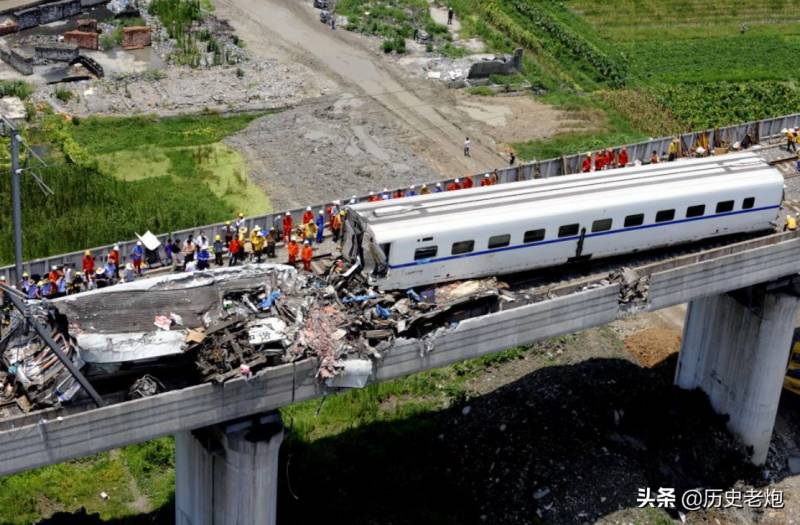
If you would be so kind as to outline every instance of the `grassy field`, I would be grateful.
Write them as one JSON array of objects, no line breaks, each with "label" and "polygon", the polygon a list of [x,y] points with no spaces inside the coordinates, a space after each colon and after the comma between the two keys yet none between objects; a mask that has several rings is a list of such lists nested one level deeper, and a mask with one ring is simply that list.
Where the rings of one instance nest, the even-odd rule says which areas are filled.
[{"label": "grassy field", "polygon": [[[31,134],[31,143],[46,139],[51,167],[36,169],[56,194],[51,197],[44,196],[31,177],[23,177],[23,213],[26,259],[78,250],[132,237],[149,229],[155,232],[165,232],[225,220],[237,212],[262,213],[272,209],[267,196],[247,179],[245,163],[240,155],[220,142],[226,136],[242,129],[258,115],[227,117],[209,115],[158,119],[144,117],[122,118],[96,118],[67,122],[57,116],[45,116],[39,124],[39,132]],[[9,242],[0,244],[0,264],[13,262],[13,246]],[[10,178],[0,178],[0,203],[10,200]],[[11,221],[3,221],[0,225],[0,237],[12,239]],[[0,164],[7,164],[7,153],[0,153]],[[0,152],[8,152],[4,142]]]}]

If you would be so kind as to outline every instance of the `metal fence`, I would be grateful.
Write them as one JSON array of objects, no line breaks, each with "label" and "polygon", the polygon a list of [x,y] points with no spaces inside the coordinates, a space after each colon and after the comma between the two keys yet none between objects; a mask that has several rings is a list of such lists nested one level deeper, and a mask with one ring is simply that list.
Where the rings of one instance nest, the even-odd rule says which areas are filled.
[{"label": "metal fence", "polygon": [[[680,136],[684,152],[705,135],[710,144],[731,144],[742,141],[748,133],[754,143],[779,137],[782,129],[800,126],[800,113],[720,128],[694,131]],[[498,183],[505,183],[570,174],[580,172],[584,152],[571,155],[524,164],[497,170]],[[53,265],[71,265],[80,270],[84,250],[74,252],[25,262],[22,268],[31,274],[46,274]],[[652,152],[664,153],[674,137],[664,137],[625,146],[631,163],[637,160],[647,162]],[[277,227],[281,232],[283,215],[288,211],[292,214],[295,224],[299,223],[305,208],[277,212],[247,218],[245,224],[250,231],[254,225]],[[221,234],[225,223],[217,223],[168,233],[156,234],[162,243],[170,236],[182,239],[202,231],[212,240],[216,234]],[[123,261],[128,261],[136,241],[118,242]],[[14,265],[0,267],[0,275],[5,275],[9,283],[18,282]],[[112,249],[113,243],[90,249],[95,258],[104,259]],[[426,183],[433,188],[437,182],[444,187],[455,179],[445,179]],[[477,186],[484,173],[473,175],[473,181]],[[326,207],[330,202],[311,206],[315,210]],[[338,199],[345,204],[352,196],[342,196]],[[364,201],[369,197],[363,195],[355,197],[358,202]],[[616,153],[622,146],[613,147]]]}]

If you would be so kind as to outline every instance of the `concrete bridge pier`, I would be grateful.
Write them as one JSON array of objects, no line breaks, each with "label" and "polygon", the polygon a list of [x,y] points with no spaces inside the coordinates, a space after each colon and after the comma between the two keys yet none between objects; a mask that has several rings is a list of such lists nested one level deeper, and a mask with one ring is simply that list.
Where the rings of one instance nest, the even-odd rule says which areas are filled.
[{"label": "concrete bridge pier", "polygon": [[712,406],[719,414],[729,414],[728,428],[752,449],[751,462],[762,465],[766,459],[774,425],[798,309],[798,295],[795,283],[784,282],[758,285],[728,293],[695,300],[689,303],[675,380],[676,385],[685,389],[700,388],[708,394]]},{"label": "concrete bridge pier", "polygon": [[176,525],[194,525],[249,524],[272,525],[276,523],[278,469],[278,454],[284,433],[283,424],[279,413],[272,412],[191,431],[184,431],[176,435]]}]

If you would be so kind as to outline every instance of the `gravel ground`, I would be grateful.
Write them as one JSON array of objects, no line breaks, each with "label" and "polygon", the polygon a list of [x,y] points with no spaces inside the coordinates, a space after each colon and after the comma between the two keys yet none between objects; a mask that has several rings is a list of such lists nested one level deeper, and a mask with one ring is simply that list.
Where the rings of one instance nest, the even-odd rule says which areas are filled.
[{"label": "gravel ground", "polygon": [[424,161],[398,142],[397,135],[403,132],[395,120],[374,119],[374,113],[382,113],[380,106],[371,99],[357,97],[344,93],[333,101],[319,100],[303,106],[258,119],[242,132],[226,139],[226,143],[241,152],[247,160],[251,178],[268,193],[275,209],[293,208],[338,197],[348,197],[353,194],[360,194],[439,178]]}]

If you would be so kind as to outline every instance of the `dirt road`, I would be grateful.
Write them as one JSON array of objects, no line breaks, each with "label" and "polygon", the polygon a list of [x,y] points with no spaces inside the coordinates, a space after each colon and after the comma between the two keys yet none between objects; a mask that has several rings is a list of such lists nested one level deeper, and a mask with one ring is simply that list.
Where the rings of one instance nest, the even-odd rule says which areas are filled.
[{"label": "dirt road", "polygon": [[460,116],[443,114],[435,102],[438,91],[448,91],[444,87],[411,79],[399,69],[381,60],[377,54],[365,46],[362,37],[345,31],[331,31],[314,18],[309,6],[296,1],[264,0],[216,0],[217,15],[230,21],[251,50],[273,54],[275,45],[282,45],[293,53],[296,59],[329,76],[344,90],[373,99],[388,111],[388,117],[398,120],[408,128],[410,138],[416,142],[414,150],[428,153],[423,155],[433,168],[440,173],[456,176],[488,170],[504,164],[507,160],[481,137],[471,136],[471,158],[465,157],[462,150],[465,137],[471,133],[459,122]]}]

